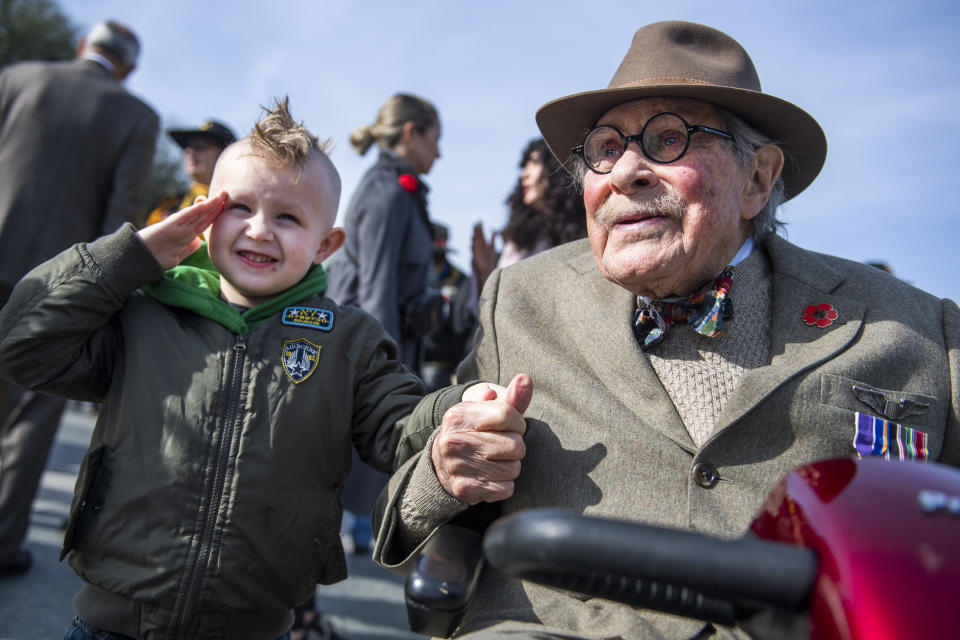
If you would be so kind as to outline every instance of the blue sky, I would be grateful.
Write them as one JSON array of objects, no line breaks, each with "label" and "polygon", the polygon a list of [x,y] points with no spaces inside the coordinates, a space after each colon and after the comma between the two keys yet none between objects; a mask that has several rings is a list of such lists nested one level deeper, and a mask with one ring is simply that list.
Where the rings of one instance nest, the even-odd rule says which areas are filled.
[{"label": "blue sky", "polygon": [[61,0],[61,8],[75,22],[86,27],[105,17],[124,21],[137,31],[144,47],[139,67],[127,85],[157,109],[165,127],[195,124],[214,116],[243,134],[274,96],[290,95],[294,115],[320,136],[334,139],[333,158],[344,180],[343,208],[362,172],[375,160],[375,150],[361,158],[348,146],[352,128],[372,121],[381,103],[397,90],[419,94],[437,104],[443,125],[442,156],[429,176],[431,216],[450,226],[454,261],[468,268],[471,225],[482,220],[488,229],[502,227],[506,216],[504,202],[517,177],[520,151],[537,132],[534,115],[540,105],[562,95],[605,87],[639,26],[656,20],[679,19],[703,22],[731,34],[749,51],[766,91],[803,107],[822,124],[829,144],[826,166],[812,186],[781,209],[789,240],[811,249],[855,259],[887,261],[898,276],[938,296],[960,300],[960,206],[951,194],[960,168],[960,6],[950,0],[901,2],[726,2],[621,0],[570,3],[559,0],[432,0],[423,2],[288,0],[187,1]]}]

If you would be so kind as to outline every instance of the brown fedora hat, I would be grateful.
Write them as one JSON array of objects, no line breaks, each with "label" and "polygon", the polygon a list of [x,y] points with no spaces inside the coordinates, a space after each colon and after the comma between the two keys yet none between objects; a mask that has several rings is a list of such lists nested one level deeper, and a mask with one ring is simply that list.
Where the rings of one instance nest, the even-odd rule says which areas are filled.
[{"label": "brown fedora hat", "polygon": [[579,144],[601,116],[615,106],[637,99],[649,97],[674,97],[693,98],[718,105],[734,113],[778,142],[788,156],[783,172],[787,200],[796,196],[814,180],[824,164],[827,144],[823,131],[813,117],[793,104],[762,92],[755,68],[747,53],[734,39],[715,29],[699,24],[677,21],[651,23],[637,30],[627,53],[606,89],[579,93],[548,102],[537,111],[536,119],[543,136],[551,150],[566,167],[570,167],[571,149]]}]

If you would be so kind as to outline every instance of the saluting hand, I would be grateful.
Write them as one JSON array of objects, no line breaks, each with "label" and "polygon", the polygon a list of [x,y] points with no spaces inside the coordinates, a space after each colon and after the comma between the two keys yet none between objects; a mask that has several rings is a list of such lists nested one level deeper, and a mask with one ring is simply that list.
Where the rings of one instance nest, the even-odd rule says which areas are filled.
[{"label": "saluting hand", "polygon": [[439,431],[433,443],[431,454],[439,481],[448,493],[470,504],[499,501],[510,497],[514,490],[514,481],[520,472],[525,446],[522,438],[526,426],[522,415],[530,404],[533,391],[532,379],[526,374],[517,374],[507,388],[487,383],[474,385],[465,391],[462,402],[450,408],[445,414]]},{"label": "saluting hand", "polygon": [[212,224],[224,209],[228,196],[225,191],[212,198],[199,197],[194,205],[183,209],[154,224],[139,230],[138,235],[165,271],[178,265],[186,257],[201,247],[202,241],[199,236],[208,227]]}]

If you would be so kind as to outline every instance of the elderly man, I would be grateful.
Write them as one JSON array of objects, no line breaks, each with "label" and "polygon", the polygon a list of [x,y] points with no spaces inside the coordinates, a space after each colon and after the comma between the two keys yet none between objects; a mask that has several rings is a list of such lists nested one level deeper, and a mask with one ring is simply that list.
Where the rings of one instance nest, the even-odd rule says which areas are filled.
[{"label": "elderly man", "polygon": [[[806,189],[822,167],[827,144],[818,124],[800,108],[762,92],[754,67],[746,52],[727,35],[702,25],[666,21],[641,28],[607,89],[576,94],[547,103],[536,117],[550,148],[582,181],[589,236],[492,274],[481,300],[482,342],[461,366],[460,379],[505,383],[519,371],[507,394],[489,402],[459,404],[445,412],[438,432],[415,434],[409,442],[427,449],[396,474],[381,499],[377,560],[400,569],[411,551],[441,523],[475,502],[501,500],[503,514],[534,507],[555,507],[732,537],[743,534],[768,491],[792,468],[818,459],[871,453],[854,445],[867,422],[885,429],[892,456],[960,464],[960,310],[954,302],[937,299],[869,266],[803,250],[775,235],[777,205]],[[640,638],[741,637],[744,632],[593,599],[585,600],[486,570],[459,632],[473,638]],[[534,393],[523,426],[518,417],[529,399],[531,379]],[[909,436],[915,447],[898,448],[895,435]]]},{"label": "elderly man", "polygon": [[[111,232],[129,220],[142,224],[145,193],[157,137],[158,117],[150,107],[124,89],[122,83],[135,68],[140,48],[138,38],[128,27],[114,22],[100,22],[79,42],[76,60],[66,62],[25,62],[9,66],[0,73],[0,306],[5,304],[15,283],[32,268],[74,244]],[[0,380],[0,578],[29,570],[31,557],[22,544],[28,528],[30,509],[65,403],[59,398],[28,392]]]}]

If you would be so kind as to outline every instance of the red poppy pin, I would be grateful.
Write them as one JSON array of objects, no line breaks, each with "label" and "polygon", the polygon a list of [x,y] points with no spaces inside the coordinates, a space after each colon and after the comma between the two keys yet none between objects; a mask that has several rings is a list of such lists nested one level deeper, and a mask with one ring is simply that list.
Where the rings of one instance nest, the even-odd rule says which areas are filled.
[{"label": "red poppy pin", "polygon": [[803,316],[803,320],[806,324],[811,326],[815,325],[821,328],[831,325],[838,317],[838,313],[830,304],[824,303],[807,306],[804,311]]},{"label": "red poppy pin", "polygon": [[398,176],[398,181],[402,188],[408,192],[413,193],[417,191],[419,185],[416,177],[410,174],[405,173]]}]

